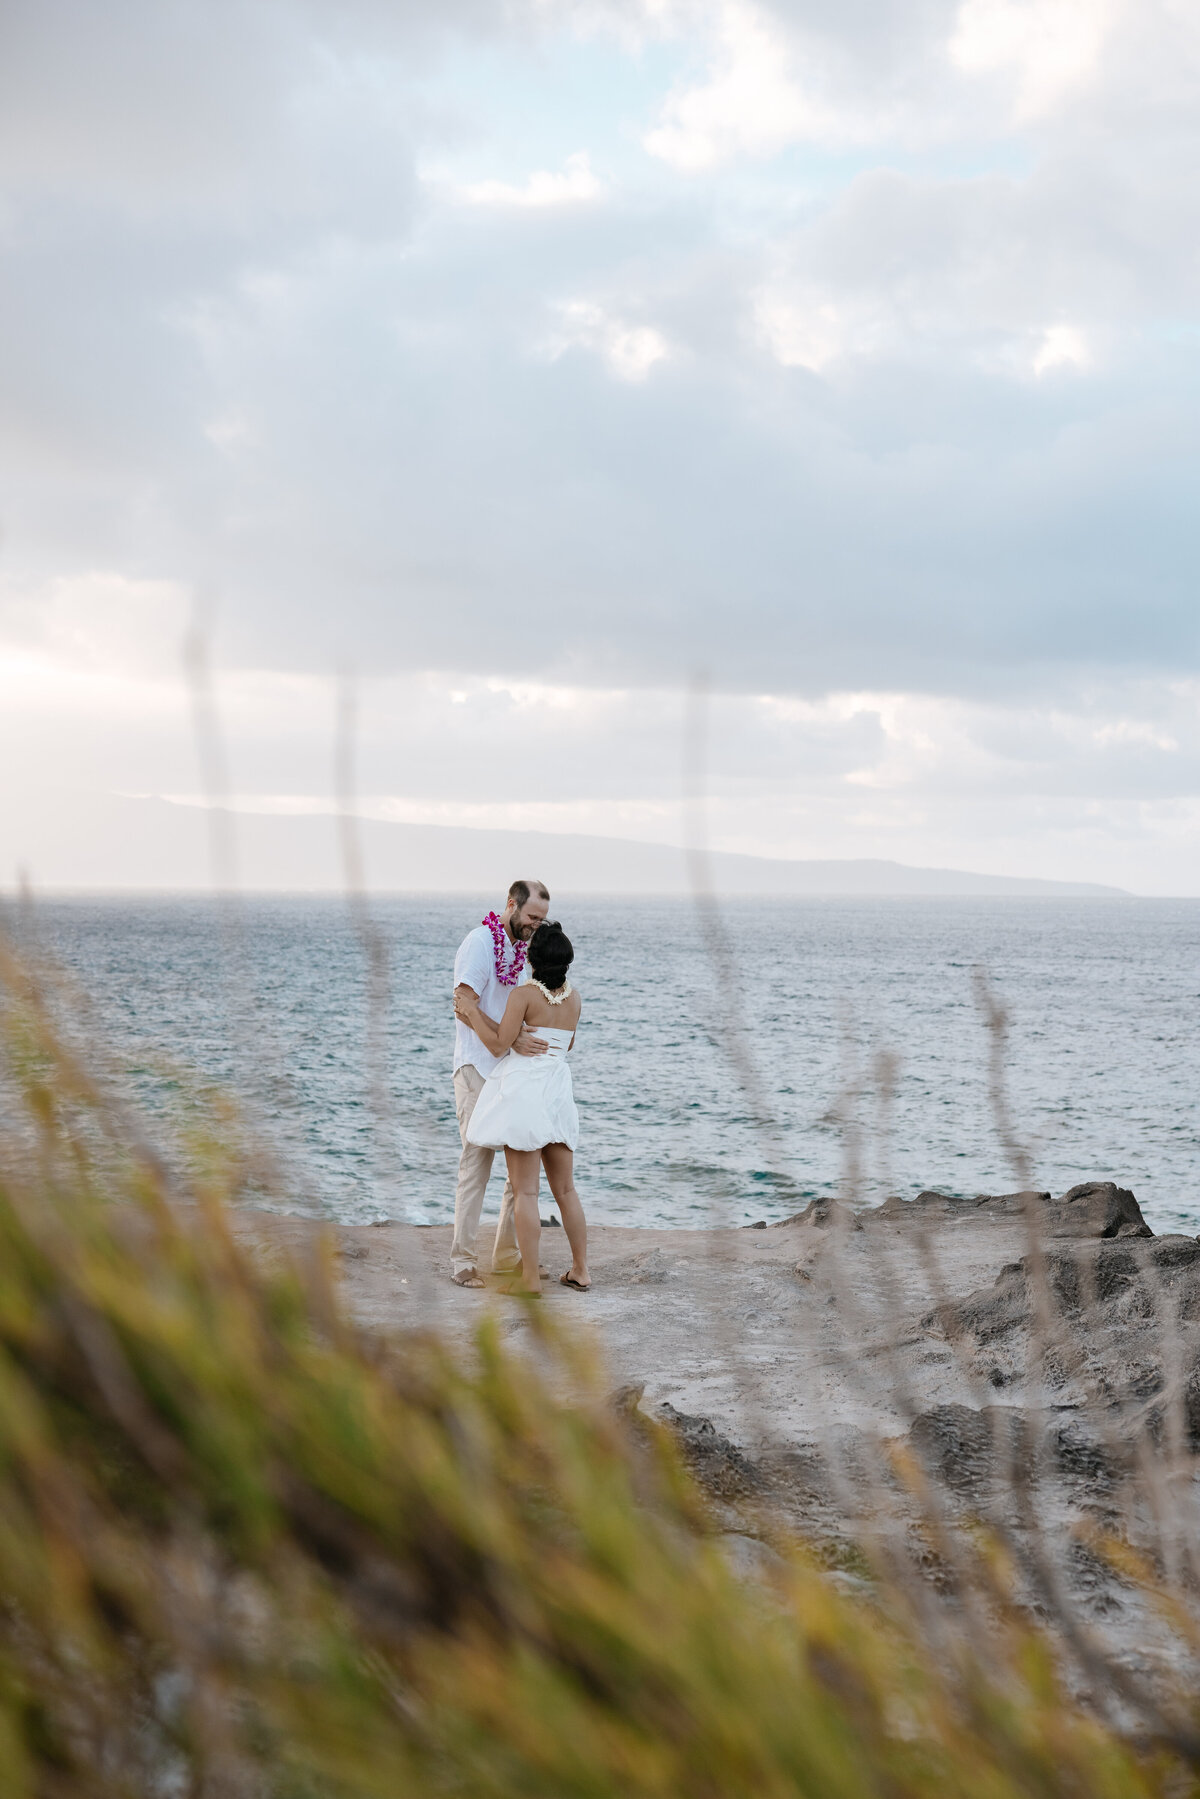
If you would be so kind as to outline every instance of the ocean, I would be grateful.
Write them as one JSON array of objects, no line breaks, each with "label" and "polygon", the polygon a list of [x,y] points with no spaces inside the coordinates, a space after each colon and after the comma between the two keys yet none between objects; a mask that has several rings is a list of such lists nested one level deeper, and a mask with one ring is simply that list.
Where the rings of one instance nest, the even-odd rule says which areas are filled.
[{"label": "ocean", "polygon": [[[1008,1016],[1003,1070],[1015,1137],[1026,1148],[1034,1184],[1057,1193],[1086,1178],[1110,1179],[1133,1189],[1154,1229],[1200,1232],[1200,900],[732,899],[720,908],[728,955],[713,965],[689,901],[573,898],[553,908],[577,946],[573,977],[585,1000],[573,1065],[581,1122],[576,1181],[593,1222],[680,1227],[778,1220],[818,1197],[844,1195],[861,1204],[931,1188],[958,1195],[1011,1191],[1019,1182],[999,1132],[975,979],[981,969]],[[357,1224],[386,1218],[438,1223],[452,1218],[458,1139],[453,1109],[451,968],[456,944],[490,903],[460,896],[392,896],[369,901],[369,940],[345,901],[329,897],[43,899],[20,926],[72,976],[115,1083],[165,1121],[214,1085],[232,1092],[277,1165],[270,1203]],[[488,1196],[498,1202],[501,1157]]]}]

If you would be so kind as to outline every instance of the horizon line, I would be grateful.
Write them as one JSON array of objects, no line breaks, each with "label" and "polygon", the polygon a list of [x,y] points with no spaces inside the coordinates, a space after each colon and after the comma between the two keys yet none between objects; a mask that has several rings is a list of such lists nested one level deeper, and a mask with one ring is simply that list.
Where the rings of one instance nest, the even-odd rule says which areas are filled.
[{"label": "horizon line", "polygon": [[[455,886],[380,886],[354,890],[341,886],[207,886],[53,882],[28,888],[0,886],[0,905],[17,906],[43,898],[156,897],[190,899],[284,898],[362,900],[410,897],[460,898],[494,893],[497,889],[485,883]],[[871,892],[832,889],[814,893],[792,893],[715,890],[715,897],[722,902],[758,901],[785,904],[800,902],[852,901],[961,902],[1085,901],[1101,903],[1200,901],[1200,893],[1144,893],[1093,883],[1046,880],[1047,887],[1088,889],[1092,891],[926,893],[882,890]],[[609,886],[558,886],[555,891],[573,899],[604,899],[613,903],[692,902],[699,896],[693,891],[616,892]],[[980,877],[1021,881],[1025,877]]]}]

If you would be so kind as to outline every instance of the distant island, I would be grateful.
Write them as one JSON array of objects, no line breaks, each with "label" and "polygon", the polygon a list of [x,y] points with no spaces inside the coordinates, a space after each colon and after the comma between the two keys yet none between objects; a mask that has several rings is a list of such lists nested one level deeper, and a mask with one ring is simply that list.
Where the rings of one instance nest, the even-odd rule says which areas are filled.
[{"label": "distant island", "polygon": [[[537,874],[557,893],[637,892],[648,895],[682,895],[691,891],[686,856],[679,847],[594,836],[383,822],[364,818],[357,826],[370,890],[489,893],[518,874]],[[82,816],[78,811],[57,830],[44,816],[26,864],[36,889],[202,890],[212,885],[208,815],[203,809],[156,799],[96,795]],[[1131,897],[1117,886],[916,867],[884,859],[795,860],[713,852],[707,862],[715,891],[732,896]],[[345,885],[336,820],[328,815],[288,816],[242,813],[231,815],[237,885],[248,891],[337,892]]]}]

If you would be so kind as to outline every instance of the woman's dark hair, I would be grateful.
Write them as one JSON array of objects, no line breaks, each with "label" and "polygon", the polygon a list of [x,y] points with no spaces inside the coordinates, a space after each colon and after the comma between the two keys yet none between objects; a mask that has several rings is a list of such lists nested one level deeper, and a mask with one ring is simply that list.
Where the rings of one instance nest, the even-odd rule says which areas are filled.
[{"label": "woman's dark hair", "polygon": [[574,955],[573,946],[558,922],[545,922],[538,927],[529,941],[528,960],[532,975],[553,991],[563,984]]}]

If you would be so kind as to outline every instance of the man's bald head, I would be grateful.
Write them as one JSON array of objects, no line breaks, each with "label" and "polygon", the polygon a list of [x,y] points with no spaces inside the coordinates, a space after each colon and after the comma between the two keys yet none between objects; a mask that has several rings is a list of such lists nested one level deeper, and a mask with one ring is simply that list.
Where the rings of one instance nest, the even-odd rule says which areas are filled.
[{"label": "man's bald head", "polygon": [[549,891],[542,882],[535,880],[517,880],[511,884],[503,918],[510,937],[515,942],[521,941],[528,942],[537,928],[547,918],[550,898]]}]

